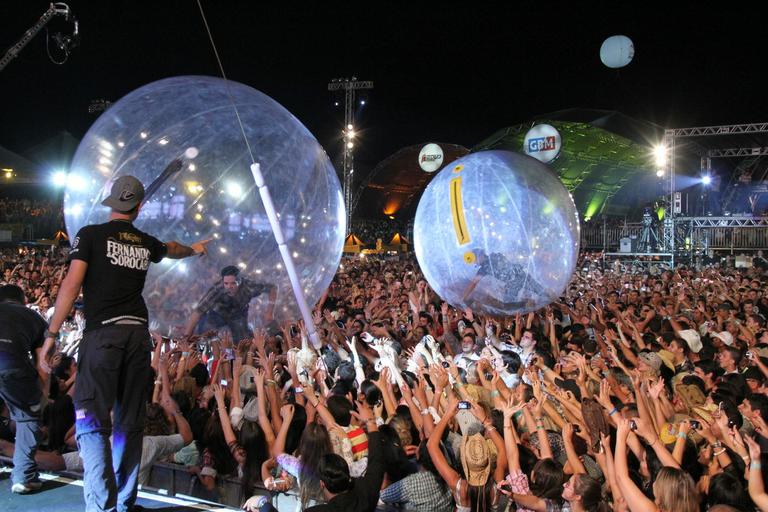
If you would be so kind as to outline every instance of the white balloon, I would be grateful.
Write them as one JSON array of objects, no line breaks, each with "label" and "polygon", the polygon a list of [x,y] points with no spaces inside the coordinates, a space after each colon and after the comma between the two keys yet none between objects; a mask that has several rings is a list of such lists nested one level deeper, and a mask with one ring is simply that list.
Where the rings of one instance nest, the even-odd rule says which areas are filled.
[{"label": "white balloon", "polygon": [[429,143],[422,148],[419,154],[419,164],[422,170],[429,173],[435,172],[442,167],[444,154],[440,146],[434,143]]},{"label": "white balloon", "polygon": [[629,64],[634,56],[634,46],[632,41],[627,36],[621,35],[608,37],[602,44],[600,50],[600,58],[603,64],[610,68],[620,68]]}]

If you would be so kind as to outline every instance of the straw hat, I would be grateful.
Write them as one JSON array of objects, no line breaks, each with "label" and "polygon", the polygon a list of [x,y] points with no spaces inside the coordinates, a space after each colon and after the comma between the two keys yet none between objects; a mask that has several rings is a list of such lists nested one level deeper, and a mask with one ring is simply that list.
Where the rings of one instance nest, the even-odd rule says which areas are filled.
[{"label": "straw hat", "polygon": [[470,486],[483,486],[487,481],[490,474],[491,466],[491,453],[487,443],[483,435],[479,433],[468,436],[464,436],[462,442],[460,456],[466,479]]},{"label": "straw hat", "polygon": [[698,386],[694,385],[687,385],[680,383],[674,387],[676,393],[683,402],[687,410],[691,411],[705,403],[706,397]]}]

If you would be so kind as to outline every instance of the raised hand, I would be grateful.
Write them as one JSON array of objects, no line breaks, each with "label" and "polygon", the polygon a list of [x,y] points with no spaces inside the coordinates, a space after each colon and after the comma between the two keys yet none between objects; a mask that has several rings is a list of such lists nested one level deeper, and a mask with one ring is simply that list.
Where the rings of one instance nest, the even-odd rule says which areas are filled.
[{"label": "raised hand", "polygon": [[658,380],[653,383],[649,388],[649,394],[653,400],[658,400],[661,393],[664,388],[664,381],[662,377],[659,377]]},{"label": "raised hand", "polygon": [[448,386],[449,382],[448,375],[447,371],[443,368],[441,364],[435,364],[430,366],[430,376],[434,385],[439,388],[444,389]]},{"label": "raised hand", "polygon": [[240,375],[241,375],[242,371],[242,361],[240,357],[236,357],[233,362],[233,376],[235,381],[237,382]]},{"label": "raised hand", "polygon": [[253,337],[253,344],[255,345],[258,352],[261,355],[266,353],[265,346],[265,335],[263,330],[255,330]]},{"label": "raised hand", "polygon": [[254,381],[255,385],[256,383],[257,389],[263,389],[265,381],[265,373],[264,369],[260,368],[259,368],[255,370]]},{"label": "raised hand", "polygon": [[617,444],[621,442],[626,442],[626,439],[631,431],[630,424],[630,420],[622,418],[617,420],[617,435],[616,433],[617,440]]},{"label": "raised hand", "polygon": [[471,407],[470,411],[480,423],[485,423],[488,419],[487,415],[485,411],[478,403],[473,400],[469,402]]},{"label": "raised hand", "polygon": [[366,423],[375,420],[373,412],[368,404],[363,400],[357,400],[358,412],[352,411],[351,413],[354,417],[358,419],[361,423]]},{"label": "raised hand", "polygon": [[750,459],[753,461],[761,461],[761,450],[760,446],[753,438],[749,436],[745,436],[743,439],[746,444],[748,448]]},{"label": "raised hand", "polygon": [[217,405],[222,406],[225,404],[225,391],[223,387],[218,384],[213,384],[212,387],[217,404]]},{"label": "raised hand", "polygon": [[294,415],[294,406],[291,404],[286,404],[281,407],[280,411],[280,415],[283,421],[290,423]]}]

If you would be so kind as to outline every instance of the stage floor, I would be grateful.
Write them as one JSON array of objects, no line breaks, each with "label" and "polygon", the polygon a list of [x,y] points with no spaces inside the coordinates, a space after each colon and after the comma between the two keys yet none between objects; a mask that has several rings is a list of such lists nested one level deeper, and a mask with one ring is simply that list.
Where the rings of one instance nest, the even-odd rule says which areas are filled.
[{"label": "stage floor", "polygon": [[[11,492],[10,468],[0,468],[0,511],[7,512],[81,512],[84,508],[82,480],[73,479],[53,474],[41,473],[41,479],[44,483],[42,488],[38,491],[23,495],[18,495]],[[214,512],[219,511],[224,512],[238,510],[218,505],[201,503],[196,500],[177,495],[173,497],[165,496],[145,491],[139,491],[137,504],[148,510],[168,512],[198,512],[205,511]]]}]

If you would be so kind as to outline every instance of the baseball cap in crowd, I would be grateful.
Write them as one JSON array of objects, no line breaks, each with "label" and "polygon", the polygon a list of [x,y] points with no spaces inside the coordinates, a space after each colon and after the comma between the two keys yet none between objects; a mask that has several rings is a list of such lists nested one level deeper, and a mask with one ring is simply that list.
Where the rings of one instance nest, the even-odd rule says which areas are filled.
[{"label": "baseball cap in crowd", "polygon": [[732,346],[734,341],[733,337],[731,333],[727,331],[723,331],[718,333],[711,333],[710,336],[720,339],[724,344],[728,346]]},{"label": "baseball cap in crowd", "polygon": [[144,187],[138,179],[129,175],[118,177],[118,179],[113,183],[109,196],[100,203],[118,212],[124,213],[132,210],[143,201],[145,193]]},{"label": "baseball cap in crowd", "polygon": [[688,345],[691,351],[697,353],[701,350],[702,346],[700,335],[696,330],[690,329],[686,329],[678,332],[678,334]]},{"label": "baseball cap in crowd", "polygon": [[643,352],[638,355],[639,359],[658,373],[663,363],[662,359],[657,353],[653,352]]}]

